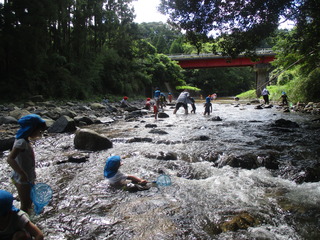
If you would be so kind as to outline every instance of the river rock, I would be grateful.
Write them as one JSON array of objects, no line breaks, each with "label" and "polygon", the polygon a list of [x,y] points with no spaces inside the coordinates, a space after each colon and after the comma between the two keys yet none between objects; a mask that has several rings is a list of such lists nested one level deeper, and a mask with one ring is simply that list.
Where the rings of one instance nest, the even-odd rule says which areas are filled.
[{"label": "river rock", "polygon": [[113,118],[109,117],[100,117],[102,118],[98,118],[97,120],[104,124],[109,124],[114,122],[115,120]]},{"label": "river rock", "polygon": [[160,160],[177,160],[178,158],[178,154],[174,152],[169,152],[165,153],[163,152],[158,153],[161,155],[157,156],[157,159]]},{"label": "river rock", "polygon": [[90,117],[84,116],[77,116],[79,117],[75,117],[74,120],[78,125],[80,123],[78,122],[83,122],[87,125],[90,125],[94,123],[94,122]]},{"label": "river rock", "polygon": [[69,117],[67,116],[62,116],[57,120],[55,121],[53,125],[48,128],[48,132],[51,133],[59,133],[68,132],[72,132],[76,130],[75,121]]},{"label": "river rock", "polygon": [[94,110],[105,109],[105,106],[103,104],[99,103],[94,103],[90,104],[90,107]]},{"label": "river rock", "polygon": [[231,220],[224,223],[220,225],[220,229],[221,228],[223,232],[232,231],[236,231],[240,229],[246,229],[250,227],[253,227],[261,223],[260,222],[260,221],[248,213],[242,213],[238,215],[233,217]]},{"label": "river rock", "polygon": [[18,123],[17,119],[11,116],[1,116],[0,119],[0,125],[3,124],[18,124]]},{"label": "river rock", "polygon": [[282,119],[278,119],[278,121],[277,119],[273,125],[275,127],[291,128],[299,128],[299,125],[296,123],[289,120]]},{"label": "river rock", "polygon": [[158,114],[158,118],[169,118],[169,115],[163,112],[159,112]]},{"label": "river rock", "polygon": [[271,104],[267,105],[265,105],[264,108],[272,108],[274,106]]},{"label": "river rock", "polygon": [[44,101],[46,102],[41,102],[41,105],[43,105],[50,108],[56,108],[57,106],[54,102],[48,101]]},{"label": "river rock", "polygon": [[74,140],[74,144],[76,149],[86,150],[95,151],[105,150],[111,148],[112,148],[113,145],[111,141],[107,138],[101,135],[94,131],[86,129],[79,129],[81,130],[77,130],[75,136]]},{"label": "river rock", "polygon": [[247,169],[249,170],[258,168],[259,166],[256,155],[249,153],[248,154],[242,155],[241,156],[227,155],[225,157],[221,158],[219,162],[218,163],[218,167],[222,167],[227,165],[232,167],[239,168]]},{"label": "river rock", "polygon": [[143,116],[143,114],[141,110],[135,110],[133,111],[128,111],[129,113],[125,116],[125,120],[128,120],[138,118],[142,116]]},{"label": "river rock", "polygon": [[61,115],[63,115],[67,116],[71,118],[73,118],[77,116],[77,113],[71,110],[67,109],[63,109],[61,112]]},{"label": "river rock", "polygon": [[54,123],[55,121],[53,119],[45,117],[42,117],[42,119],[46,121],[46,124],[47,128],[51,127]]},{"label": "river rock", "polygon": [[113,106],[109,104],[105,104],[106,111],[109,113],[117,112],[118,111],[116,107],[113,107]]},{"label": "river rock", "polygon": [[134,106],[126,106],[125,108],[124,106],[124,111],[133,112],[138,110],[140,109]]},{"label": "river rock", "polygon": [[75,153],[73,154],[72,154],[68,156],[68,160],[65,160],[57,162],[57,164],[70,163],[83,163],[89,161],[88,158],[89,160],[89,155],[87,154],[79,153]]},{"label": "river rock", "polygon": [[31,114],[30,113],[29,111],[22,109],[16,109],[12,111],[9,113],[9,116],[16,118],[14,119],[19,119],[24,116],[27,115]]},{"label": "river rock", "polygon": [[166,131],[158,129],[153,129],[149,131],[149,133],[158,134],[162,134],[160,135],[167,134],[168,134]]},{"label": "river rock", "polygon": [[24,107],[26,108],[30,107],[34,107],[35,105],[36,104],[32,101],[28,101],[24,103]]},{"label": "river rock", "polygon": [[146,138],[148,137],[142,138],[135,137],[126,141],[129,143],[138,142],[152,142],[152,139],[150,138]]},{"label": "river rock", "polygon": [[14,143],[15,139],[15,137],[6,137],[8,138],[0,139],[0,151],[4,151],[9,150],[11,149]]},{"label": "river rock", "polygon": [[191,139],[193,141],[205,141],[210,140],[210,137],[205,135],[200,135],[202,136],[198,136]]},{"label": "river rock", "polygon": [[222,120],[219,116],[215,116],[209,119],[207,120],[210,121],[222,121]]},{"label": "river rock", "polygon": [[298,177],[295,178],[295,180],[297,183],[310,182],[319,182],[320,180],[320,163],[318,163],[314,165],[306,168],[306,169],[298,174]]},{"label": "river rock", "polygon": [[48,117],[54,120],[55,120],[59,119],[62,115],[62,111],[64,111],[59,107],[55,107],[53,110],[43,113],[43,115]]},{"label": "river rock", "polygon": [[158,126],[155,124],[147,124],[146,123],[145,128],[155,128]]}]

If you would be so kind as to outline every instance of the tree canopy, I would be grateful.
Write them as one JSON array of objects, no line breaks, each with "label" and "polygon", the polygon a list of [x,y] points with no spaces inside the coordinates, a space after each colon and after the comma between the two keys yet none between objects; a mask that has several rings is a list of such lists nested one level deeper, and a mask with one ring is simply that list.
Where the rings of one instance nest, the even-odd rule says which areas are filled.
[{"label": "tree canopy", "polygon": [[[297,31],[295,37],[295,49],[306,53],[315,52],[319,52],[320,44],[320,33],[317,29],[320,25],[320,19],[319,15],[320,7],[320,2],[316,0],[227,0],[161,0],[160,8],[161,12],[168,15],[171,23],[179,26],[184,29],[192,41],[202,40],[204,36],[213,38],[218,44],[219,50],[224,54],[231,56],[236,56],[242,52],[249,52],[259,45],[261,41],[272,34],[278,27],[280,22],[288,20],[293,21],[297,27]],[[218,38],[211,35],[218,34]]]},{"label": "tree canopy", "polygon": [[161,36],[155,33],[144,38],[143,26],[139,28],[138,24],[134,23],[134,10],[131,4],[133,0],[120,0],[116,1],[100,0],[50,0],[36,1],[12,0],[0,5],[0,98],[13,100],[30,97],[30,95],[41,94],[46,98],[59,98],[84,99],[95,95],[99,96],[111,93],[116,94],[143,94],[160,82],[169,82],[173,84],[184,84],[180,67],[175,63],[165,56],[158,54],[157,48],[162,47],[161,52],[168,52],[170,44],[164,45],[163,43],[171,43],[174,33],[166,24],[154,27],[155,31],[162,32]]}]

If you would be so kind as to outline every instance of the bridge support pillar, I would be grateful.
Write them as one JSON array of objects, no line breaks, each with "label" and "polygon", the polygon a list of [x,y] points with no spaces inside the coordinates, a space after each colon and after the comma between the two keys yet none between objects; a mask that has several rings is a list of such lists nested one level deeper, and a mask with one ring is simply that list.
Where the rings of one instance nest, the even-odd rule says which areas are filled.
[{"label": "bridge support pillar", "polygon": [[257,97],[259,97],[261,96],[261,92],[263,89],[267,84],[269,80],[269,73],[271,68],[271,64],[267,63],[262,63],[254,65],[254,70],[256,73],[256,93]]}]

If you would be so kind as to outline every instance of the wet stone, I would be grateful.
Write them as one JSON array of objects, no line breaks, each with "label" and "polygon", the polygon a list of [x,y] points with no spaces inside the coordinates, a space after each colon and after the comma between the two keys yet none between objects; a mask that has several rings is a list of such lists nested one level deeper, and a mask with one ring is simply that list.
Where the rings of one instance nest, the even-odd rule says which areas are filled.
[{"label": "wet stone", "polygon": [[162,134],[167,134],[169,133],[163,130],[157,129],[153,129],[150,131],[148,132],[150,133],[164,135]]}]

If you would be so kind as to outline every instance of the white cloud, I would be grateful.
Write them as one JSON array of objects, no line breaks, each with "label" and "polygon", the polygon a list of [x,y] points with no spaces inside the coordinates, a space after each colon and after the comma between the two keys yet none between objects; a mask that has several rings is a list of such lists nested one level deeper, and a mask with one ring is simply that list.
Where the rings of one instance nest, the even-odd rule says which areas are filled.
[{"label": "white cloud", "polygon": [[167,20],[167,17],[156,10],[159,5],[161,0],[136,0],[138,1],[133,1],[133,5],[135,10],[135,13],[136,17],[134,21],[138,23],[147,22],[164,22],[164,24]]}]

